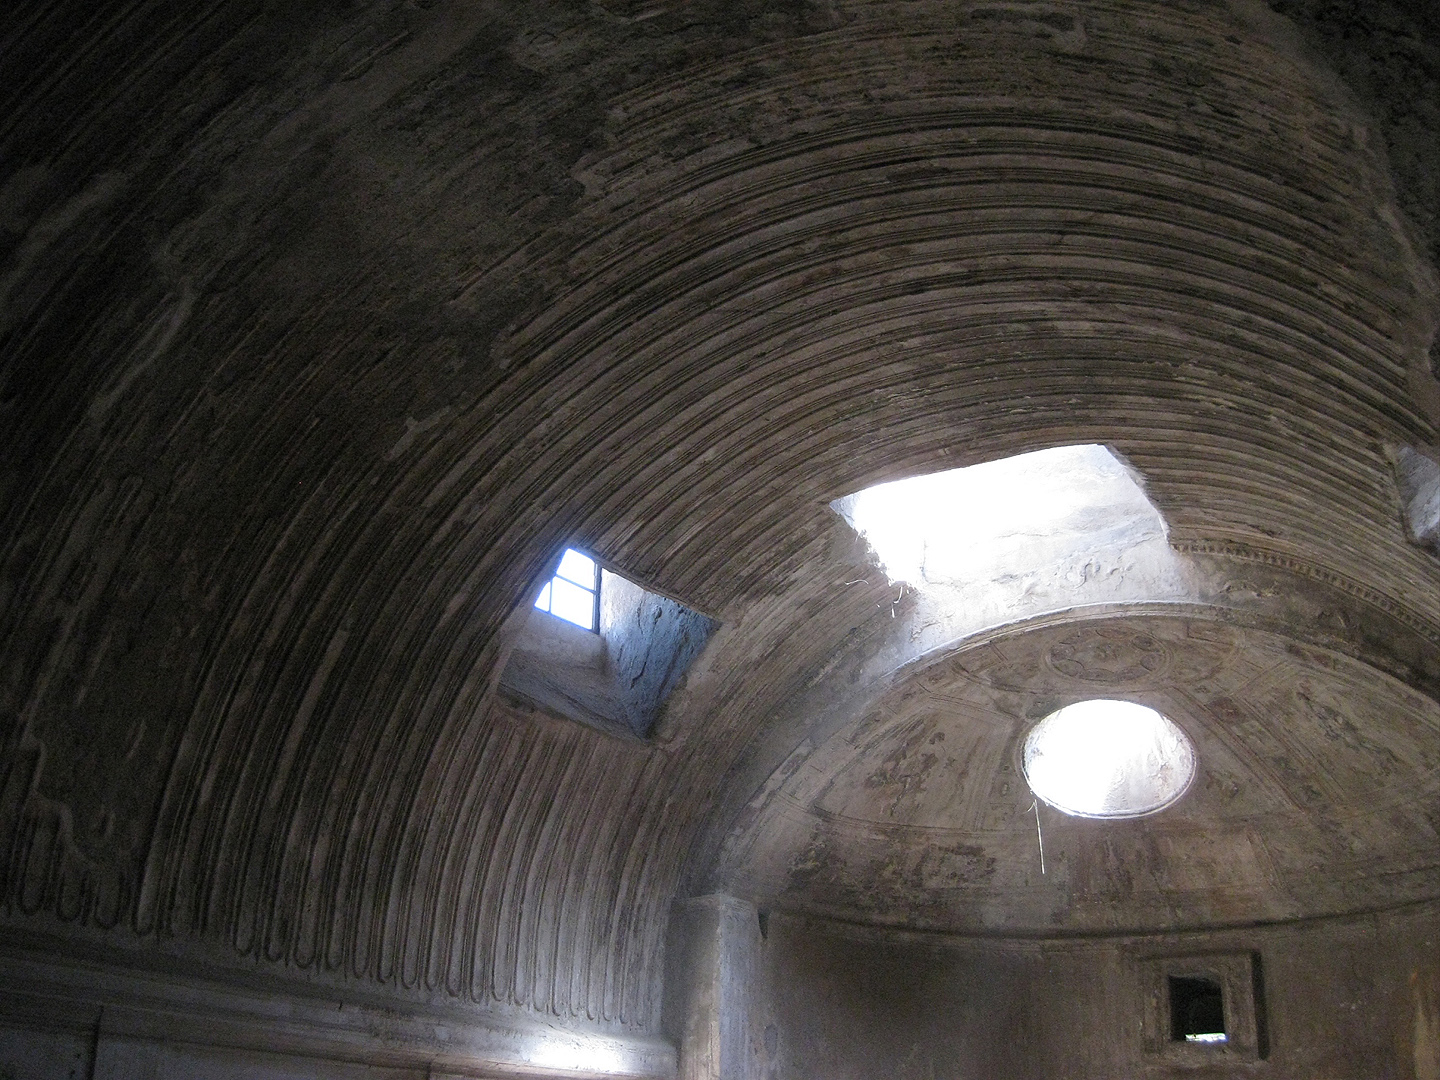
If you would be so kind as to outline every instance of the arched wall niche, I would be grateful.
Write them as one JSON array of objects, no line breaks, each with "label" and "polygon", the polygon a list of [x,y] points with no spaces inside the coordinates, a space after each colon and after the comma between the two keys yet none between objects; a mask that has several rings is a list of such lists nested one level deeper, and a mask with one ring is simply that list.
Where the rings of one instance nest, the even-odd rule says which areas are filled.
[{"label": "arched wall niche", "polygon": [[[965,642],[878,682],[871,692],[813,697],[804,736],[756,789],[724,837],[712,889],[752,898],[761,906],[856,922],[955,933],[1048,937],[1155,932],[1320,918],[1428,901],[1437,887],[1426,851],[1434,828],[1428,814],[1436,699],[1290,633],[1264,632],[1210,608],[1156,605],[1037,620]],[[1117,822],[1070,817],[1044,808],[1048,876],[1037,859],[1033,798],[1019,764],[1026,732],[1062,705],[1097,697],[1115,697],[1160,709],[1197,744],[1199,776],[1179,804],[1157,815]],[[1379,891],[1368,875],[1378,861],[1392,867]],[[1410,855],[1382,855],[1392,844],[1415,847]]]},{"label": "arched wall niche", "polygon": [[[837,590],[834,583],[867,574],[863,545],[849,540],[845,526],[835,527],[837,548],[849,542],[852,561],[833,563],[819,571],[809,584],[817,605],[821,593],[859,622],[840,650],[817,653],[810,675],[794,681],[722,783],[705,843],[694,848],[689,866],[691,892],[727,888],[721,845],[750,834],[757,805],[779,796],[774,786],[804,766],[806,756],[876,708],[886,698],[947,665],[952,658],[989,641],[1023,640],[1032,633],[1113,620],[1182,619],[1284,639],[1294,656],[1344,656],[1383,680],[1392,680],[1427,700],[1440,698],[1433,630],[1397,609],[1390,611],[1352,583],[1319,579],[1303,567],[1245,553],[1182,555],[1182,588],[1140,599],[1036,610],[1022,618],[973,629],[959,637],[940,641],[926,633],[933,623],[911,596],[892,605],[899,590],[885,587]],[[681,700],[668,723],[683,727],[692,701]]]}]

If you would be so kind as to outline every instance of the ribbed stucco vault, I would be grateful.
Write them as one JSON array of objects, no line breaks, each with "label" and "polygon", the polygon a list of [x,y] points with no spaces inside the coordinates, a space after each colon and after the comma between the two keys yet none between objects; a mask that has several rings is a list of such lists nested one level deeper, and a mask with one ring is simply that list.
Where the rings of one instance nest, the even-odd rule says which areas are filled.
[{"label": "ribbed stucco vault", "polygon": [[[1405,540],[1389,448],[1434,443],[1440,396],[1427,360],[1438,307],[1421,234],[1399,207],[1381,129],[1294,27],[1259,4],[1175,3],[488,4],[441,1],[284,9],[259,4],[26,6],[1,29],[4,251],[0,623],[0,907],[7,927],[138,958],[161,955],[654,1029],[667,910],[677,893],[703,886],[739,808],[786,753],[788,702],[892,619],[884,579],[847,589],[866,560],[826,504],[871,482],[1067,443],[1105,443],[1135,468],[1182,553],[1256,569],[1252,623],[1336,650],[1432,694],[1440,609],[1435,559]],[[566,542],[723,624],[651,742],[625,741],[507,703],[495,689],[518,609]],[[1285,598],[1301,587],[1324,592],[1308,609]]]}]

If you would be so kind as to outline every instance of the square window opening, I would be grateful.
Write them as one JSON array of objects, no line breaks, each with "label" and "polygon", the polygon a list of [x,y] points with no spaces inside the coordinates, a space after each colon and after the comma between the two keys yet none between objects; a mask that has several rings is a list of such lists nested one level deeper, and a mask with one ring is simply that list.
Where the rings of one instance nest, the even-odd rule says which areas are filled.
[{"label": "square window opening", "polygon": [[1202,1044],[1225,1044],[1228,1040],[1225,1018],[1223,990],[1218,981],[1198,976],[1168,976],[1171,1019],[1171,1041]]},{"label": "square window opening", "polygon": [[623,738],[650,739],[672,692],[681,685],[691,664],[718,628],[717,622],[670,597],[649,590],[601,564],[582,549],[566,548],[553,558],[549,573],[533,585],[532,602],[516,611],[514,643],[501,674],[500,689],[513,702]]},{"label": "square window opening", "polygon": [[590,557],[574,549],[566,548],[554,575],[542,588],[534,604],[539,609],[589,631],[599,632],[600,573],[598,563]]}]

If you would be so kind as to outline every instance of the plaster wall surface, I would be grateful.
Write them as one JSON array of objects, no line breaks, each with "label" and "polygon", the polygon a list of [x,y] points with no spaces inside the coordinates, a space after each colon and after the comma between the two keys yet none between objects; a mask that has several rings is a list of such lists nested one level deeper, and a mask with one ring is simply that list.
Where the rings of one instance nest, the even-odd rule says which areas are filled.
[{"label": "plaster wall surface", "polygon": [[[1436,195],[1440,164],[1434,5],[1408,0],[735,0],[356,0],[346,3],[19,0],[0,34],[0,947],[100,964],[109,979],[14,977],[17,996],[76,1004],[92,1042],[16,1004],[13,1071],[120,1059],[123,1039],[202,1047],[184,1033],[231,1025],[243,1053],[274,1053],[275,1026],[233,995],[260,974],[274,1003],[309,1002],[288,1054],[381,1069],[545,1072],[546,1039],[610,1047],[644,1076],[675,1070],[661,1027],[667,922],[675,899],[712,891],[905,932],[1155,932],[1378,910],[1440,898],[1436,700],[1440,700],[1440,564],[1407,533],[1393,468],[1395,446],[1438,458]],[[1003,738],[944,756],[908,738],[928,724],[962,750],[985,710],[1006,737],[1077,685],[1079,598],[1128,623],[1178,602],[1236,646],[1221,688],[1194,674],[1130,691],[1196,698],[1189,722],[1214,744],[1204,799],[1102,862],[1074,829],[1067,874],[1025,881],[1024,794],[1004,776]],[[1103,565],[1052,566],[1024,605],[980,605],[946,622],[880,580],[828,504],[873,483],[1075,443],[1110,446],[1133,470],[1168,528]],[[499,694],[508,628],[567,544],[722,624],[655,717],[636,710],[626,739]],[[1000,1004],[1045,972],[1022,950],[984,954],[969,1031],[1005,1030]],[[955,670],[970,634],[1029,635],[1034,680]],[[671,685],[655,655],[627,648],[618,668],[638,691]],[[1275,708],[1228,710],[1264,659]],[[1116,961],[1070,959],[1066,978],[1107,987]],[[1034,1068],[1069,1068],[1063,1047],[1035,1036]],[[231,990],[174,1002],[194,969]],[[863,1016],[832,1038],[864,1064]],[[930,692],[960,694],[966,714],[920,707]],[[198,1049],[172,1050],[174,1069],[202,1069]],[[1349,986],[1345,969],[1315,968],[1324,986]],[[171,1068],[132,1046],[136,1071]],[[1225,738],[1243,767],[1221,776]],[[921,839],[951,829],[947,853]]]},{"label": "plaster wall surface", "polygon": [[[752,1075],[770,1080],[960,1080],[966,1078],[1109,1080],[1116,1077],[1251,1076],[1306,1080],[1322,1077],[1422,1080],[1435,1075],[1440,912],[1432,908],[1353,919],[1195,935],[1162,935],[1084,940],[899,939],[855,927],[772,914],[759,949],[757,1003],[752,1015]],[[1216,1054],[1214,1064],[1175,1063],[1146,1044],[1147,973],[1154,964],[1226,954],[1257,955],[1264,980],[1260,1014],[1268,1045],[1263,1060],[1245,1061]]]}]

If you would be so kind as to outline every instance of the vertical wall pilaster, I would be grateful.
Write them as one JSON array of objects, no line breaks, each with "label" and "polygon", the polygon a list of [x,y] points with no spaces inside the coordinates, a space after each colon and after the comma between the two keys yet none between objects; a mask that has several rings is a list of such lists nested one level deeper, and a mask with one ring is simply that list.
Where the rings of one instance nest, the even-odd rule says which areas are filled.
[{"label": "vertical wall pilaster", "polygon": [[757,985],[760,937],[757,910],[752,903],[723,895],[711,895],[677,901],[672,909],[667,947],[664,1031],[679,1046],[679,1080],[755,1080],[750,1017]]}]

